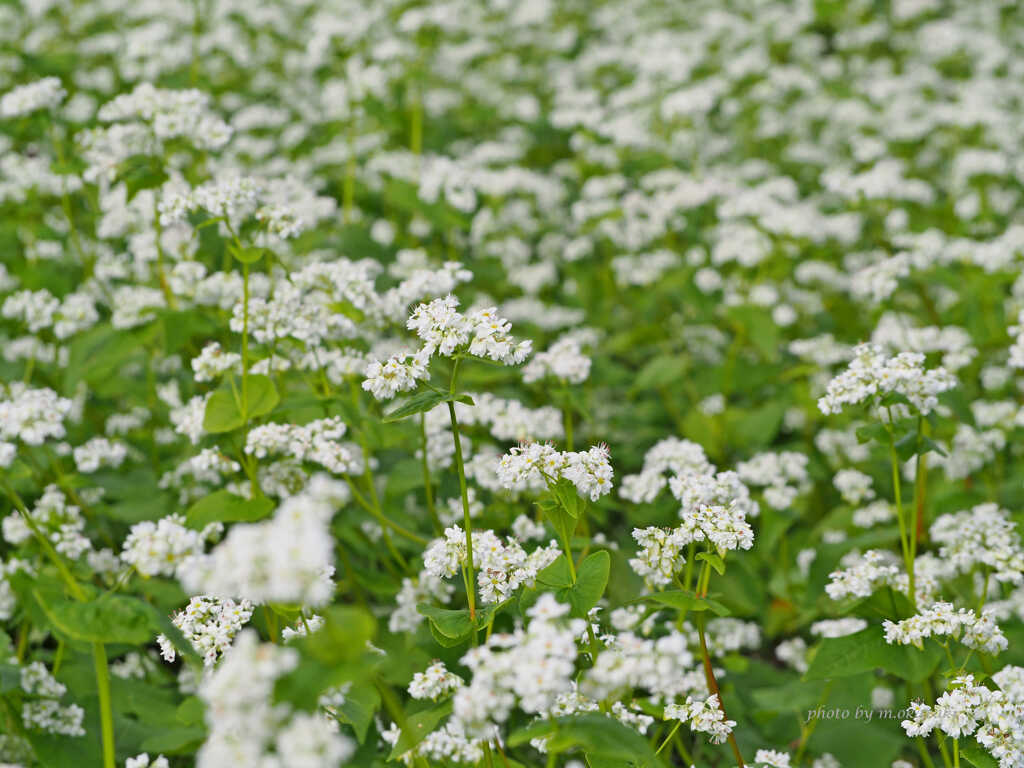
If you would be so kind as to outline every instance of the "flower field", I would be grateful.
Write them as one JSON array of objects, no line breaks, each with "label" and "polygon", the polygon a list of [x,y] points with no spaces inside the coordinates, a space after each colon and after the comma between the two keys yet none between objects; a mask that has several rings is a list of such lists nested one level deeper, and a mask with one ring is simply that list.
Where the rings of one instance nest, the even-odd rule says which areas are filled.
[{"label": "flower field", "polygon": [[1024,768],[1024,420],[1024,6],[1009,0],[326,0],[8,0],[0,15],[0,768],[456,768]]}]

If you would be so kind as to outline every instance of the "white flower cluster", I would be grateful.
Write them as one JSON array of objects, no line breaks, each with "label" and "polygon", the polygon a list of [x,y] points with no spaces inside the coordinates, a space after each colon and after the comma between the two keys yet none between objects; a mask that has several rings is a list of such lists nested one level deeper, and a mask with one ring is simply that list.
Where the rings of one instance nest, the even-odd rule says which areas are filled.
[{"label": "white flower cluster", "polygon": [[680,438],[670,437],[660,441],[650,448],[645,455],[642,470],[637,474],[624,476],[619,492],[620,497],[635,503],[650,503],[668,483],[666,473],[682,476],[692,474],[703,475],[715,472],[715,467],[708,462],[704,449],[697,443]]},{"label": "white flower cluster", "polygon": [[736,726],[736,721],[727,719],[721,706],[718,694],[713,694],[704,700],[688,697],[683,704],[670,704],[665,707],[664,714],[664,720],[672,719],[684,722],[689,721],[690,728],[695,732],[707,734],[709,741],[714,744],[723,744]]},{"label": "white flower cluster", "polygon": [[409,694],[415,699],[426,699],[437,700],[453,692],[463,685],[463,680],[457,675],[449,671],[443,661],[435,661],[422,672],[415,673],[408,687]]},{"label": "white flower cluster", "polygon": [[21,714],[23,723],[26,728],[64,736],[77,737],[84,736],[86,732],[83,726],[85,711],[77,704],[63,705],[59,702],[68,689],[54,678],[42,662],[37,661],[20,668],[20,685],[22,690],[29,698],[23,702]]},{"label": "white flower cluster", "polygon": [[341,491],[338,482],[323,476],[314,476],[304,492],[284,500],[271,519],[260,523],[234,525],[220,544],[208,554],[194,556],[178,572],[178,578],[188,592],[225,598],[249,600],[256,604],[279,603],[320,606],[333,597],[334,543],[329,527]]},{"label": "white flower cluster", "polygon": [[20,86],[4,94],[0,101],[0,116],[7,119],[26,115],[41,109],[52,109],[58,106],[64,99],[67,93],[57,77],[47,77],[30,84]]},{"label": "white flower cluster", "polygon": [[737,472],[727,471],[718,473],[677,475],[669,479],[670,491],[682,504],[679,514],[683,522],[681,528],[696,541],[708,540],[721,552],[740,548],[749,550],[753,545],[753,531],[747,520],[747,516],[756,516],[759,512],[759,504],[751,499],[749,490],[740,480]]},{"label": "white flower cluster", "polygon": [[522,363],[531,351],[532,343],[528,340],[518,342],[510,335],[511,323],[497,315],[495,307],[472,311],[467,316],[457,310],[460,301],[452,294],[445,297],[419,304],[408,319],[407,325],[423,342],[422,348],[414,354],[394,357],[384,363],[372,362],[368,365],[363,387],[378,399],[388,399],[399,391],[407,391],[415,387],[415,382],[427,376],[426,365],[435,353],[448,358],[459,352],[511,365]]},{"label": "white flower cluster", "polygon": [[125,768],[170,768],[170,764],[167,758],[161,754],[155,758],[151,759],[148,753],[142,753],[134,757],[126,759]]},{"label": "white flower cluster", "polygon": [[580,384],[588,378],[592,363],[591,358],[583,354],[580,342],[572,337],[565,337],[550,346],[548,350],[536,354],[522,370],[523,380],[529,384],[549,377],[572,384]]},{"label": "white flower cluster", "polygon": [[682,553],[683,548],[694,540],[684,528],[670,529],[651,526],[643,529],[637,528],[633,530],[633,537],[640,547],[635,558],[630,559],[629,563],[633,570],[650,585],[660,587],[667,586],[684,567],[686,560]]},{"label": "white flower cluster", "polygon": [[[77,559],[92,549],[92,545],[83,532],[85,528],[85,521],[78,506],[69,504],[67,498],[57,485],[51,484],[46,486],[42,494],[28,512],[33,523],[49,540],[57,552],[73,560]],[[3,538],[10,544],[17,545],[29,540],[32,535],[32,530],[19,512],[13,512],[3,519],[2,526]]]},{"label": "white flower cluster", "polygon": [[872,487],[872,477],[855,469],[844,469],[836,473],[833,479],[833,484],[839,492],[844,502],[851,505],[856,505],[874,498],[875,493]]},{"label": "white flower cluster", "polygon": [[970,572],[977,564],[986,567],[998,581],[1016,584],[1024,583],[1024,551],[1017,528],[1008,511],[1000,508],[994,503],[979,504],[970,510],[939,516],[930,528],[931,539],[940,545],[938,556],[957,572]]},{"label": "white flower cluster", "polygon": [[64,421],[72,411],[72,400],[58,396],[53,390],[47,388],[33,389],[15,381],[9,386],[6,398],[0,392],[0,439],[9,440],[19,439],[28,445],[40,445],[49,439],[62,439],[66,434]]},{"label": "white flower cluster", "polygon": [[337,730],[324,715],[292,711],[288,705],[273,703],[274,682],[298,665],[298,653],[293,649],[259,642],[256,632],[244,629],[239,635],[232,651],[200,685],[198,693],[206,705],[208,736],[196,756],[196,768],[220,768],[226,765],[276,765],[282,768],[308,768],[312,766],[339,765],[350,757],[355,745]]},{"label": "white flower cluster", "polygon": [[602,638],[607,646],[599,652],[592,668],[586,672],[582,685],[587,695],[596,700],[624,696],[637,689],[648,692],[653,702],[671,701],[678,697],[691,696],[705,698],[709,695],[703,670],[694,666],[695,658],[690,650],[687,636],[671,627],[666,635],[653,639],[641,637],[629,631]]},{"label": "white flower cluster", "polygon": [[[528,554],[519,542],[509,538],[505,543],[490,530],[478,530],[471,533],[480,598],[483,603],[496,603],[505,600],[521,586],[532,586],[538,572],[555,560],[559,554],[558,544],[552,541],[547,547],[540,547]],[[445,529],[444,538],[436,539],[429,544],[423,555],[425,572],[436,578],[450,578],[458,573],[468,562],[465,531],[455,524]]]},{"label": "white flower cluster", "polygon": [[951,637],[966,646],[991,655],[997,654],[1008,647],[1008,641],[996,623],[991,610],[983,611],[980,616],[970,609],[957,609],[950,603],[938,602],[907,619],[896,622],[887,619],[883,624],[887,643],[907,645],[911,644],[922,649],[924,640],[930,637]]},{"label": "white flower cluster", "polygon": [[843,570],[835,570],[829,574],[830,583],[825,586],[826,592],[831,599],[837,601],[849,596],[868,597],[878,588],[886,585],[895,586],[901,573],[900,568],[895,564],[896,558],[892,553],[876,550],[867,550],[862,556],[858,557]]},{"label": "white flower cluster", "polygon": [[378,400],[389,400],[400,392],[410,391],[416,388],[417,382],[429,379],[428,364],[430,355],[421,350],[415,354],[405,353],[396,354],[383,361],[369,361],[364,372],[365,379],[362,383],[362,388]]},{"label": "white flower cluster", "polygon": [[118,468],[127,457],[127,448],[123,443],[110,440],[104,437],[94,437],[82,445],[73,449],[73,458],[79,471],[85,473],[95,472],[102,467]]},{"label": "white flower cluster", "polygon": [[361,449],[352,442],[343,443],[338,441],[346,434],[347,427],[339,417],[328,417],[300,425],[272,423],[253,428],[246,436],[245,453],[262,459],[270,455],[283,454],[301,462],[313,462],[336,474],[357,475],[363,473],[365,460]]},{"label": "white flower cluster", "polygon": [[191,364],[196,382],[208,382],[215,381],[227,373],[238,375],[242,374],[241,357],[238,353],[225,352],[218,342],[209,342],[202,350],[199,356],[192,359]]},{"label": "white flower cluster", "polygon": [[810,634],[824,638],[836,638],[857,633],[867,628],[868,624],[866,620],[856,617],[846,617],[846,618],[823,620],[813,623],[810,628]]},{"label": "white flower cluster", "polygon": [[453,715],[465,728],[468,734],[486,734],[491,725],[505,722],[516,704],[526,714],[538,714],[546,712],[554,706],[558,695],[571,690],[577,654],[576,638],[583,630],[584,622],[579,619],[566,619],[570,607],[560,603],[549,593],[543,593],[527,613],[531,620],[525,630],[520,629],[511,634],[495,633],[482,645],[469,651],[462,659],[462,663],[471,670],[473,676],[470,682],[456,691],[453,702]]},{"label": "white flower cluster", "polygon": [[757,768],[791,768],[791,758],[789,754],[778,750],[758,749],[755,754],[754,762]]},{"label": "white flower cluster", "polygon": [[144,521],[133,525],[122,547],[121,558],[124,562],[135,567],[138,572],[145,576],[169,576],[176,575],[180,578],[189,559],[202,553],[206,542],[220,535],[223,530],[223,523],[211,523],[199,531],[186,527],[184,516],[175,513],[156,522]]},{"label": "white flower cluster", "polygon": [[743,482],[751,486],[761,486],[764,500],[771,508],[781,510],[788,509],[799,494],[805,492],[810,486],[810,479],[807,471],[808,457],[804,454],[792,451],[784,451],[776,453],[767,452],[758,454],[747,461],[739,462],[736,466],[736,472]]},{"label": "white flower cluster", "polygon": [[[207,667],[213,666],[228,650],[234,637],[251,617],[253,609],[252,603],[246,600],[236,602],[232,600],[201,596],[190,598],[186,608],[172,615],[172,621],[203,659]],[[161,635],[157,639],[163,658],[172,663],[177,656],[173,646],[165,636]]]},{"label": "white flower cluster", "polygon": [[983,685],[977,685],[972,675],[964,675],[954,679],[949,690],[940,695],[933,706],[919,701],[910,703],[911,717],[900,723],[909,737],[926,737],[937,729],[949,737],[958,739],[973,736],[999,763],[1000,768],[1015,768],[1024,762],[1024,699],[1020,683],[1020,667],[1007,667],[993,676],[1001,689],[993,690]]},{"label": "white flower cluster", "polygon": [[209,96],[197,90],[172,90],[157,88],[148,83],[140,83],[131,93],[122,94],[101,107],[97,116],[102,121],[106,122],[142,120],[150,125],[156,138],[162,141],[184,137],[200,149],[219,149],[231,138],[231,127],[208,112]]},{"label": "white flower cluster", "polygon": [[873,344],[860,344],[855,349],[853,358],[847,368],[828,383],[826,394],[818,400],[818,407],[825,415],[841,413],[844,405],[852,405],[872,399],[877,395],[892,393],[903,395],[920,412],[926,414],[932,411],[938,403],[937,395],[956,387],[956,379],[942,367],[929,370],[924,369],[925,356],[921,353],[903,352],[890,358],[881,346]]},{"label": "white flower cluster", "polygon": [[497,467],[498,480],[505,489],[516,490],[539,487],[542,483],[554,483],[563,478],[572,482],[580,496],[595,501],[612,490],[613,471],[610,462],[610,453],[606,445],[592,446],[589,450],[578,452],[559,452],[550,444],[534,442],[515,447],[501,457]]}]

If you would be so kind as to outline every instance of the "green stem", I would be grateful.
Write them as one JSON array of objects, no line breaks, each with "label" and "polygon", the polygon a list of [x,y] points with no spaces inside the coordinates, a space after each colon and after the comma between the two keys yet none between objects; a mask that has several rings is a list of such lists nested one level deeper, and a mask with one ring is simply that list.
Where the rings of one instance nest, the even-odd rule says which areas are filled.
[{"label": "green stem", "polygon": [[907,526],[901,499],[901,486],[899,474],[899,461],[895,446],[894,434],[892,427],[892,415],[889,411],[889,422],[886,426],[888,434],[893,488],[899,526],[901,546],[903,554],[905,567],[908,574],[908,598],[912,606],[916,606],[915,591],[914,566],[909,544]]},{"label": "green stem", "polygon": [[[724,719],[728,719],[721,693],[715,677],[713,667],[707,646],[705,632],[705,621],[704,612],[699,612],[697,618],[697,625],[704,670],[707,684],[710,693],[717,696],[720,709]],[[728,737],[728,741],[736,759],[739,768],[745,768],[745,763],[734,736],[731,732]]]},{"label": "green stem", "polygon": [[247,381],[248,373],[248,336],[249,314],[249,266],[247,262],[243,262],[243,321],[242,344],[242,390],[243,418],[248,419]]},{"label": "green stem", "polygon": [[[448,405],[455,449],[455,458],[460,487],[464,518],[467,558],[468,583],[467,590],[467,598],[471,621],[475,622],[475,577],[472,540],[472,528],[465,471],[460,436],[454,402],[449,400]],[[453,369],[452,384],[452,391],[454,391],[455,371]]]},{"label": "green stem", "polygon": [[681,726],[683,721],[677,721],[666,737],[655,752],[655,756],[661,753],[664,749],[671,741]]},{"label": "green stem", "polygon": [[103,643],[96,641],[93,645],[93,654],[99,700],[104,768],[116,768],[110,684],[107,656]]}]

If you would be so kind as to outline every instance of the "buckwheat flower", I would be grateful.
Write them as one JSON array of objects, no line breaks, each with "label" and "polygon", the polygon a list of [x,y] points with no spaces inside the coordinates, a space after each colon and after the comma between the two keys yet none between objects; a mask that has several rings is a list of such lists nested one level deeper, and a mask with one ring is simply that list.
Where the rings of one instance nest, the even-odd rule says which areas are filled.
[{"label": "buckwheat flower", "polygon": [[469,347],[469,354],[482,358],[486,358],[509,365],[522,363],[530,354],[533,342],[526,340],[517,342],[510,334],[511,326],[508,320],[498,316],[496,308],[492,307],[471,312],[467,318],[472,330],[472,337]]},{"label": "buckwheat flower", "polygon": [[937,395],[956,387],[956,379],[942,367],[930,370],[924,370],[924,355],[920,353],[904,352],[889,358],[880,345],[862,344],[854,349],[854,356],[847,369],[830,381],[825,395],[818,402],[819,409],[826,415],[841,412],[843,406],[860,403],[890,392],[904,395],[920,413],[927,414],[938,404]]},{"label": "buckwheat flower", "polygon": [[[253,604],[245,599],[237,603],[233,600],[199,596],[191,598],[186,608],[172,615],[172,621],[202,658],[207,667],[213,666],[226,652],[235,636],[252,616]],[[169,662],[175,661],[176,653],[169,641],[162,635],[157,638],[164,659]]]},{"label": "buckwheat flower", "polygon": [[436,661],[421,672],[415,673],[408,687],[409,694],[415,699],[430,699],[435,701],[458,689],[463,684],[463,680],[457,675],[447,670],[444,663],[440,661]]},{"label": "buckwheat flower", "polygon": [[986,566],[998,581],[1019,584],[1024,582],[1024,549],[1015,524],[1007,510],[1000,509],[995,503],[978,504],[970,510],[940,516],[931,526],[930,533],[932,540],[940,545],[939,556],[958,572],[969,572],[977,565]]},{"label": "buckwheat flower", "polygon": [[853,617],[838,619],[824,620],[813,623],[810,628],[811,634],[824,638],[836,638],[841,637],[859,632],[868,626],[868,622],[864,619]]},{"label": "buckwheat flower", "polygon": [[870,528],[878,524],[892,520],[895,516],[895,511],[892,505],[888,501],[882,500],[878,500],[866,506],[855,510],[852,517],[852,523],[856,526],[862,528]]},{"label": "buckwheat flower", "polygon": [[144,286],[132,285],[115,288],[112,303],[112,311],[111,324],[115,329],[124,330],[139,326],[151,321],[155,318],[155,310],[166,307],[166,299],[160,290]]},{"label": "buckwheat flower", "polygon": [[127,448],[123,443],[111,441],[104,437],[94,437],[82,445],[74,448],[73,455],[75,463],[79,471],[85,473],[95,472],[101,467],[108,467],[117,468],[122,464],[127,455]]},{"label": "buckwheat flower", "polygon": [[65,706],[55,699],[48,698],[36,700],[25,701],[22,706],[21,717],[25,728],[32,730],[39,730],[52,734],[73,737],[79,737],[84,736],[86,732],[83,726],[85,712],[80,706],[73,704]]},{"label": "buckwheat flower", "polygon": [[223,531],[223,524],[213,523],[198,531],[185,527],[185,516],[176,514],[164,518],[157,522],[145,521],[133,525],[122,547],[121,560],[135,567],[143,576],[175,576],[189,558],[202,552],[206,541]]},{"label": "buckwheat flower", "polygon": [[148,753],[142,753],[134,757],[126,759],[125,768],[171,768],[168,760],[162,754],[156,757],[151,759]]},{"label": "buckwheat flower", "polygon": [[759,768],[764,768],[768,767],[775,768],[791,768],[791,759],[789,754],[780,751],[763,749],[758,749],[754,759],[755,764],[760,764]]},{"label": "buckwheat flower", "polygon": [[49,439],[62,439],[66,433],[63,421],[70,415],[72,408],[72,400],[60,397],[51,389],[31,389],[18,382],[10,385],[7,398],[0,399],[0,438],[7,440],[19,439],[28,445],[40,445]]},{"label": "buckwheat flower", "polygon": [[428,355],[418,354],[398,354],[384,361],[370,361],[366,366],[362,388],[378,400],[389,400],[400,392],[410,391],[416,388],[418,382],[430,378],[427,366]]},{"label": "buckwheat flower", "polygon": [[416,606],[421,602],[438,602],[444,604],[449,603],[455,591],[455,587],[447,582],[443,578],[423,569],[416,579],[403,578],[401,587],[396,597],[396,607],[389,617],[388,626],[390,632],[413,632],[425,619],[419,612]]},{"label": "buckwheat flower", "polygon": [[580,496],[596,501],[611,490],[613,473],[609,460],[609,449],[602,444],[581,452],[558,452],[552,445],[539,443],[528,443],[513,448],[499,460],[497,471],[498,479],[503,487],[514,490],[538,487],[541,482],[552,483],[564,478],[572,482]]},{"label": "buckwheat flower", "polygon": [[896,557],[890,553],[874,550],[868,550],[861,556],[853,555],[853,561],[843,570],[836,570],[829,574],[830,582],[825,589],[830,598],[837,601],[849,596],[869,597],[878,587],[887,585],[894,586],[901,569],[895,564]]},{"label": "buckwheat flower", "polygon": [[692,474],[705,475],[714,472],[714,467],[709,463],[702,447],[694,442],[673,437],[664,439],[655,444],[646,454],[641,472],[635,475],[628,475],[623,478],[619,493],[622,498],[635,503],[650,503],[668,483],[665,474],[686,475]]},{"label": "buckwheat flower", "polygon": [[206,406],[210,395],[209,394],[193,396],[187,403],[172,406],[169,415],[170,422],[174,427],[174,432],[188,438],[191,444],[197,445],[205,431],[203,427]]},{"label": "buckwheat flower", "polygon": [[209,553],[190,558],[177,575],[185,589],[194,594],[205,594],[223,598],[246,599],[256,603],[298,603],[310,606],[323,605],[333,595],[334,541],[328,527],[337,501],[336,493],[325,481],[313,478],[304,491],[283,501],[271,519],[259,523],[234,525],[220,544]]},{"label": "buckwheat flower", "polygon": [[591,359],[583,354],[579,341],[571,337],[565,337],[553,344],[547,351],[537,353],[523,369],[522,373],[524,382],[531,383],[550,377],[572,384],[580,384],[588,378],[591,367]]},{"label": "buckwheat flower", "polygon": [[807,645],[806,641],[799,637],[794,637],[783,641],[779,643],[775,650],[775,656],[781,661],[802,674],[810,668],[807,659]]},{"label": "buckwheat flower", "polygon": [[17,87],[3,95],[0,99],[0,117],[11,118],[26,115],[41,109],[49,110],[58,106],[64,99],[67,93],[57,77],[47,77],[33,83]]},{"label": "buckwheat flower", "polygon": [[17,320],[25,323],[31,333],[36,333],[53,325],[56,315],[60,308],[60,301],[44,288],[36,291],[26,290],[15,293],[5,299],[0,312],[5,318]]},{"label": "buckwheat flower", "polygon": [[198,357],[192,359],[191,364],[194,374],[195,381],[200,382],[215,381],[225,374],[230,373],[236,375],[241,375],[241,356],[237,353],[223,351],[219,342],[210,342],[202,350]]},{"label": "buckwheat flower", "polygon": [[912,644],[919,648],[923,647],[923,641],[930,637],[950,636],[966,646],[994,656],[1008,647],[1008,641],[996,623],[990,609],[983,612],[980,616],[970,609],[955,609],[951,603],[938,602],[907,619],[897,622],[886,620],[883,624],[886,642],[890,644]]},{"label": "buckwheat flower", "polygon": [[683,704],[670,704],[666,706],[663,715],[664,719],[673,719],[685,722],[689,721],[689,725],[692,731],[707,734],[710,742],[714,744],[721,744],[725,742],[736,725],[736,721],[727,719],[720,705],[718,694],[713,694],[704,700],[688,697]]},{"label": "buckwheat flower", "polygon": [[66,686],[56,680],[42,662],[36,661],[21,668],[20,675],[20,684],[23,691],[29,695],[48,698],[59,698],[66,693]]},{"label": "buckwheat flower", "polygon": [[875,493],[872,487],[872,477],[854,469],[845,469],[837,472],[833,479],[833,483],[845,502],[851,505],[857,505],[864,501],[869,501],[874,498]]},{"label": "buckwheat flower", "polygon": [[451,356],[457,348],[464,346],[469,342],[473,324],[462,314],[457,309],[459,302],[455,296],[449,295],[418,306],[410,316],[407,322],[407,328],[415,332],[424,343],[428,356],[438,353],[443,356]]},{"label": "buckwheat flower", "polygon": [[840,762],[830,753],[824,753],[813,761],[811,768],[842,768]]},{"label": "buckwheat flower", "polygon": [[671,583],[676,574],[682,571],[686,561],[681,552],[693,539],[683,528],[673,529],[650,527],[642,529],[638,528],[633,530],[633,536],[641,548],[635,558],[630,559],[629,563],[633,570],[649,584],[659,587],[663,587]]}]

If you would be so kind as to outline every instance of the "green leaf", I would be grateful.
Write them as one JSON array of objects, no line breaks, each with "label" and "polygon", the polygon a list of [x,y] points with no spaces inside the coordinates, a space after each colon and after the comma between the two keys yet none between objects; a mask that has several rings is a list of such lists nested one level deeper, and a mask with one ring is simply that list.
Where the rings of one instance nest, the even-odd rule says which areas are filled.
[{"label": "green leaf", "polygon": [[136,645],[147,644],[154,639],[159,615],[152,606],[136,598],[125,595],[107,593],[94,600],[87,602],[64,600],[47,601],[37,589],[33,594],[56,629],[68,638],[84,642],[121,643]]},{"label": "green leaf", "polygon": [[476,404],[469,395],[453,395],[449,393],[427,389],[419,392],[405,399],[395,408],[385,414],[383,421],[387,423],[398,421],[413,415],[431,410],[439,404],[449,402],[458,402],[470,405]]},{"label": "green leaf", "polygon": [[229,389],[219,389],[211,394],[205,408],[203,424],[203,429],[210,434],[217,434],[232,431],[242,426],[245,422],[234,393]]},{"label": "green leaf", "polygon": [[263,415],[271,411],[279,403],[279,396],[272,381],[268,376],[257,374],[248,376],[246,384],[247,408],[244,416],[240,409],[242,394],[241,387],[219,389],[210,396],[205,409],[203,426],[205,431],[212,434],[218,434],[232,431],[244,425],[247,420]]},{"label": "green leaf", "polygon": [[201,699],[194,695],[186,698],[178,707],[176,711],[176,719],[184,725],[189,725],[200,724],[204,722],[205,712],[205,707]]},{"label": "green leaf", "polygon": [[417,607],[418,612],[429,619],[432,626],[445,638],[462,640],[470,635],[474,628],[468,609],[457,610],[441,608],[427,603],[419,603]]},{"label": "green leaf", "polygon": [[583,560],[578,570],[576,583],[568,591],[569,601],[573,608],[573,614],[581,618],[585,618],[590,610],[595,606],[603,594],[608,582],[610,570],[610,557],[607,551],[601,550],[591,554]]},{"label": "green leaf", "polygon": [[562,504],[551,491],[547,491],[536,502],[544,517],[552,526],[562,543],[570,541],[578,522],[576,518],[567,512]]},{"label": "green leaf", "polygon": [[124,182],[126,186],[126,198],[129,203],[140,190],[155,188],[161,186],[169,177],[164,169],[164,165],[161,158],[154,156],[137,154],[127,158],[118,165],[115,183]]},{"label": "green leaf", "polygon": [[269,413],[278,403],[280,399],[273,381],[267,375],[257,374],[248,376],[247,381],[247,419],[255,418]]},{"label": "green leaf", "polygon": [[240,248],[233,243],[229,242],[226,245],[227,249],[233,258],[244,264],[251,264],[258,261],[270,251],[265,248],[252,246]]},{"label": "green leaf", "polygon": [[986,751],[973,738],[968,741],[966,740],[960,746],[959,751],[961,757],[965,759],[976,768],[999,768],[999,762]]},{"label": "green leaf", "polygon": [[435,707],[417,713],[407,718],[405,725],[397,741],[388,756],[388,761],[392,761],[414,748],[428,735],[435,730],[440,721],[451,713],[453,701],[449,700]]},{"label": "green leaf", "polygon": [[301,645],[312,657],[326,665],[338,665],[359,659],[366,650],[367,643],[376,635],[376,621],[370,613],[363,609],[350,606],[332,606],[324,612],[324,624],[320,629],[303,638]]},{"label": "green leaf", "polygon": [[253,522],[267,517],[274,508],[274,502],[266,497],[258,497],[250,500],[235,495],[225,490],[219,490],[204,497],[192,505],[186,513],[187,525],[195,529],[201,529],[212,522]]},{"label": "green leaf", "polygon": [[370,725],[376,712],[381,707],[381,697],[376,687],[371,683],[362,683],[351,687],[345,692],[344,701],[337,709],[337,716],[339,720],[352,726],[359,743],[363,743]]},{"label": "green leaf", "polygon": [[565,555],[561,555],[538,573],[536,579],[537,583],[549,588],[560,588],[572,586],[572,580],[569,565]]},{"label": "green leaf", "polygon": [[182,754],[194,751],[206,737],[206,732],[204,728],[196,726],[185,726],[175,727],[164,727],[141,743],[140,748],[148,752],[170,754]]},{"label": "green leaf", "polygon": [[713,569],[720,575],[724,575],[725,571],[725,563],[721,556],[715,553],[702,552],[696,555],[696,559],[708,562]]},{"label": "green leaf", "polygon": [[645,595],[637,600],[659,603],[678,610],[695,611],[703,611],[710,610],[719,616],[728,616],[730,612],[728,608],[715,600],[705,597],[700,599],[694,592],[679,590],[672,590]]},{"label": "green leaf", "polygon": [[633,729],[610,717],[594,713],[546,720],[509,734],[509,746],[516,746],[535,738],[547,736],[548,753],[557,754],[576,748],[584,750],[587,755],[603,761],[616,761],[619,765],[642,764],[655,759],[654,751],[645,739]]},{"label": "green leaf", "polygon": [[907,681],[918,683],[929,677],[937,666],[942,656],[942,650],[930,643],[922,651],[912,646],[890,645],[886,643],[881,627],[873,626],[853,634],[837,638],[824,639],[815,651],[804,680],[816,680],[850,676],[880,668]]}]

